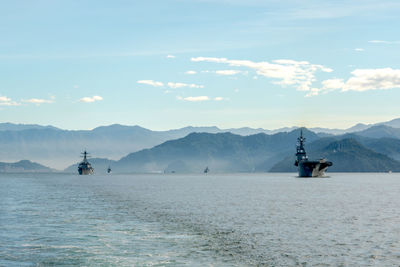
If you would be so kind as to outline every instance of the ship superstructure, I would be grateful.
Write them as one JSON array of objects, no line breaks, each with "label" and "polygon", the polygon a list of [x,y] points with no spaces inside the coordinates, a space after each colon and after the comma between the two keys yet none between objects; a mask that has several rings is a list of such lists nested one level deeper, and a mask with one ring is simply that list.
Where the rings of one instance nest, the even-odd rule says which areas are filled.
[{"label": "ship superstructure", "polygon": [[87,158],[89,157],[87,152],[86,150],[82,153],[83,161],[79,163],[78,167],[78,171],[79,175],[86,175],[93,174],[94,172],[94,170],[90,163],[88,162]]},{"label": "ship superstructure", "polygon": [[303,131],[301,130],[300,136],[298,140],[296,151],[296,157],[295,166],[298,166],[298,171],[299,177],[323,177],[325,174],[325,172],[329,166],[332,166],[332,162],[328,161],[325,159],[321,159],[318,161],[312,161],[308,160],[308,157],[305,150],[304,145],[306,139],[303,135]]}]

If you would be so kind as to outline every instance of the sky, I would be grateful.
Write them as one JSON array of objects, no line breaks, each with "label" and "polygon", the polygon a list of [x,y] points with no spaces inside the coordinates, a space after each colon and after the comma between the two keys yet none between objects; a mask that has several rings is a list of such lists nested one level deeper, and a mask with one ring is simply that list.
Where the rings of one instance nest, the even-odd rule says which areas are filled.
[{"label": "sky", "polygon": [[221,128],[247,127],[273,129],[289,126],[348,128],[357,123],[376,123],[400,117],[400,4],[398,0],[308,0],[263,0],[115,0],[111,1],[97,0],[30,0],[10,1],[0,0],[0,122],[51,125],[64,129],[88,129],[111,124],[138,125],[154,130],[164,130],[190,126],[217,126]]}]

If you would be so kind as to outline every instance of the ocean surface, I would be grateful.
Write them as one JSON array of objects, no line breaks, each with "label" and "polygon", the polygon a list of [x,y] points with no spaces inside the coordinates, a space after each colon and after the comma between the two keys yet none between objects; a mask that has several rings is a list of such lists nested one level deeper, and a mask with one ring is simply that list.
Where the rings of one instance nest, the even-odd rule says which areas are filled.
[{"label": "ocean surface", "polygon": [[400,174],[391,173],[368,174],[346,174],[330,173],[330,178],[296,178],[294,174],[231,174],[217,175],[210,173],[206,175],[119,175],[115,174],[86,176],[59,174],[0,174],[0,266],[263,266],[400,266]]}]

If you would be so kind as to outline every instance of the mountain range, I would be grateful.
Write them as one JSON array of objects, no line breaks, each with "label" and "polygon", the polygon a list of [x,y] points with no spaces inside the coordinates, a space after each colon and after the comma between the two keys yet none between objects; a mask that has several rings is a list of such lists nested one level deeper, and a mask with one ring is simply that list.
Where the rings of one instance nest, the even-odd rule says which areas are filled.
[{"label": "mountain range", "polygon": [[[300,131],[301,130],[297,129],[290,132],[285,132],[269,135],[262,133],[246,136],[237,135],[229,132],[213,134],[211,133],[192,133],[182,138],[165,142],[150,149],[145,149],[137,152],[131,153],[117,161],[107,161],[103,159],[91,159],[90,162],[95,169],[106,170],[108,165],[118,172],[202,172],[207,166],[215,172],[241,172],[268,171],[272,164],[283,157],[288,152],[292,150]],[[319,139],[318,135],[308,130],[304,130],[304,135],[310,140],[315,140]],[[78,166],[75,164],[65,171],[75,171]]]},{"label": "mountain range", "polygon": [[[230,140],[236,142],[236,138],[243,137],[241,147],[240,156],[246,156],[242,153],[248,153],[248,162],[244,161],[247,170],[266,170],[279,160],[280,156],[292,151],[296,141],[295,137],[286,140],[278,138],[297,130],[299,127],[292,127],[275,130],[255,129],[246,127],[234,129],[221,129],[217,127],[187,127],[179,129],[164,131],[153,131],[137,126],[125,126],[116,124],[98,127],[92,130],[80,130],[74,131],[61,129],[51,126],[30,125],[22,124],[0,123],[0,161],[17,161],[21,159],[29,159],[54,168],[61,169],[79,161],[79,154],[86,149],[95,157],[91,161],[99,161],[100,165],[111,164],[121,164],[121,170],[129,170],[121,163],[132,157],[136,157],[136,161],[141,157],[146,158],[153,149],[164,149],[167,145],[171,145],[171,140],[178,140],[192,133],[222,134],[214,138],[222,142],[221,136],[229,138],[222,133],[228,132],[239,137],[231,137]],[[358,124],[346,130],[319,128],[311,128],[314,138],[310,142],[315,139],[328,138],[340,139],[350,135],[362,145],[375,151],[396,159],[400,159],[398,144],[400,137],[400,118],[391,121],[369,125]],[[175,163],[169,167],[162,164],[155,168],[145,167],[137,168],[146,171],[156,169],[160,171],[174,169],[181,164]],[[255,139],[262,140],[260,150],[246,148],[246,145],[250,145]],[[209,157],[224,166],[226,159],[219,161],[220,156],[215,153]],[[379,142],[374,139],[387,138]],[[260,161],[264,160],[266,162],[263,166]],[[190,141],[186,140],[185,144],[189,145]],[[205,164],[210,161],[202,159]],[[191,166],[195,163],[185,163]],[[194,141],[193,136],[188,139]],[[226,149],[222,145],[220,149]]]},{"label": "mountain range", "polygon": [[[90,160],[96,171],[104,173],[109,165],[115,172],[132,173],[147,173],[151,172],[160,173],[200,173],[207,167],[214,173],[239,172],[296,172],[294,152],[296,141],[300,133],[300,128],[293,131],[268,135],[263,133],[247,136],[242,136],[229,133],[192,133],[183,138],[172,140],[151,148],[132,153],[116,161],[95,158]],[[313,132],[303,128],[302,131],[308,142],[306,149],[311,159],[327,158],[335,163],[329,171],[344,172],[375,172],[400,171],[400,162],[395,160],[400,158],[400,139],[386,138],[373,138],[361,136],[354,134],[348,134],[339,136],[321,137]],[[77,164],[66,169],[67,172],[76,172]]]}]

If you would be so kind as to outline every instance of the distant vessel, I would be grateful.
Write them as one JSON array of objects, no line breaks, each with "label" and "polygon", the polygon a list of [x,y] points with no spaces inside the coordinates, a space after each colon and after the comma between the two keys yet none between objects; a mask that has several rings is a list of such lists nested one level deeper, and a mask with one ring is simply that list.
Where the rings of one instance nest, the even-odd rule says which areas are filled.
[{"label": "distant vessel", "polygon": [[309,161],[304,148],[304,145],[306,138],[303,137],[302,129],[301,132],[299,139],[298,137],[297,151],[296,156],[297,158],[295,162],[295,166],[298,166],[298,171],[299,177],[322,177],[329,166],[332,166],[332,162],[325,160],[327,159],[322,159],[318,161]]},{"label": "distant vessel", "polygon": [[204,169],[204,173],[208,173],[210,171],[208,167],[208,166]]},{"label": "distant vessel", "polygon": [[111,173],[112,169],[111,171],[110,165],[107,170],[107,173]]},{"label": "distant vessel", "polygon": [[90,163],[88,162],[87,157],[88,159],[88,154],[85,149],[85,151],[82,153],[80,154],[84,155],[80,157],[83,157],[83,161],[79,163],[78,170],[79,175],[86,175],[93,174],[94,172],[94,170]]}]

